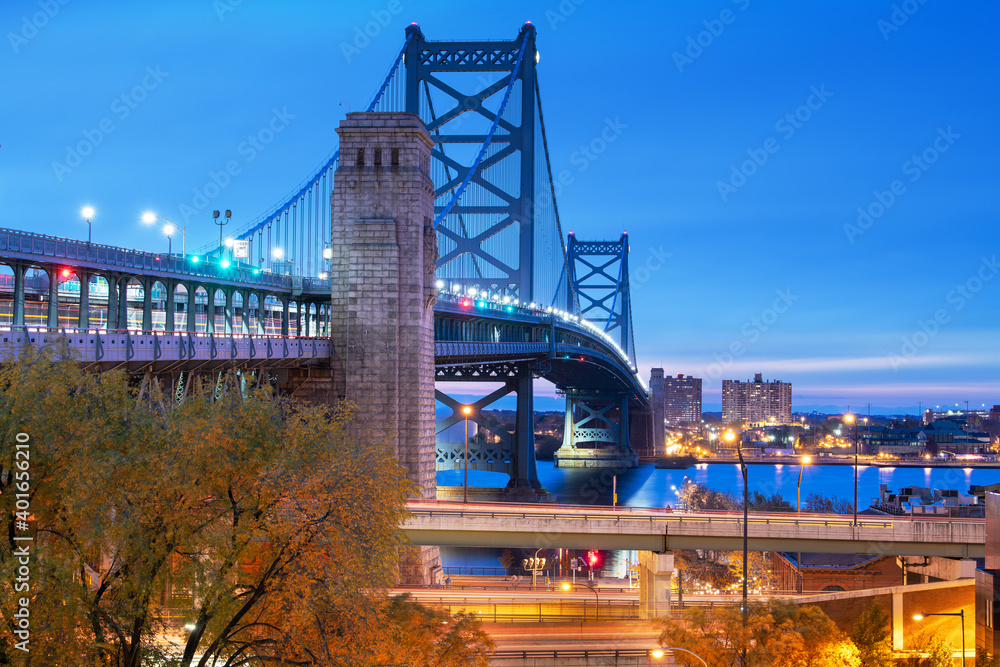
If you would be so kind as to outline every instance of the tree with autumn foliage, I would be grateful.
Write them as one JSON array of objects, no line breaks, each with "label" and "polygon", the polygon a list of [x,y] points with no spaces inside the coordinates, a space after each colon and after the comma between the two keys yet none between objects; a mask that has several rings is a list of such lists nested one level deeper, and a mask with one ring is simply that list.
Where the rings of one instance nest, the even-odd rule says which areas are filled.
[{"label": "tree with autumn foliage", "polygon": [[[819,608],[812,606],[798,606],[790,602],[773,601],[769,604],[751,603],[745,617],[738,606],[687,608],[680,617],[665,617],[659,641],[663,647],[679,647],[692,651],[713,667],[743,667],[771,665],[790,667],[859,667],[861,663],[856,647]],[[682,652],[676,652],[673,657],[678,664],[693,666],[703,664],[694,657]]]},{"label": "tree with autumn foliage", "polygon": [[[483,665],[492,646],[473,618],[457,617],[446,626],[436,614],[410,602],[387,598],[405,542],[400,528],[411,487],[388,447],[354,423],[346,406],[334,412],[284,401],[250,376],[229,372],[214,376],[209,384],[194,380],[180,403],[148,376],[140,382],[118,372],[95,374],[83,372],[65,346],[21,350],[18,361],[0,366],[0,435],[6,444],[0,464],[0,504],[9,537],[0,547],[0,614],[11,609],[14,534],[12,480],[14,435],[29,434],[31,463],[30,503],[35,539],[31,563],[31,653],[6,651],[11,664],[52,667],[229,666],[297,665],[327,667],[384,665],[389,638],[398,637],[429,665]],[[429,631],[429,617],[442,627]]]}]

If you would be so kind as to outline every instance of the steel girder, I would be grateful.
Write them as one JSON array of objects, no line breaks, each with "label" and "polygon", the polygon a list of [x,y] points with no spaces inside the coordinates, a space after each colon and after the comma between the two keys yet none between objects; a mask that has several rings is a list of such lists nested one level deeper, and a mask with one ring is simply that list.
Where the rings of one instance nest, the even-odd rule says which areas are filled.
[{"label": "steel girder", "polygon": [[[576,294],[579,305],[579,316],[599,327],[608,334],[617,335],[621,348],[626,351],[634,363],[628,264],[629,245],[627,235],[623,233],[618,241],[579,241],[573,234],[569,235],[568,256],[571,289],[570,294]],[[576,306],[571,297],[567,304],[567,311],[575,312]]]},{"label": "steel girder", "polygon": [[[541,299],[534,294],[533,267],[535,236],[534,232],[535,176],[535,29],[530,23],[523,26],[517,39],[512,41],[429,42],[415,24],[407,28],[408,41],[405,54],[406,112],[422,115],[436,143],[431,159],[443,168],[443,182],[435,182],[435,198],[452,194],[467,177],[472,166],[464,164],[454,157],[462,151],[461,144],[486,144],[486,133],[457,133],[456,121],[464,114],[471,113],[492,123],[497,117],[484,103],[489,97],[504,92],[513,76],[520,84],[519,124],[501,118],[491,144],[501,148],[484,158],[471,177],[470,185],[488,193],[488,201],[473,204],[459,200],[438,227],[439,246],[444,249],[436,264],[441,279],[476,287],[483,292],[520,299],[525,302]],[[487,81],[482,75],[472,91],[462,91],[437,75],[443,72],[485,73],[507,72],[499,81]],[[516,232],[518,253],[516,264],[486,246],[490,240],[511,227]],[[491,168],[510,169],[516,163],[517,185],[498,186],[486,172]],[[459,258],[471,254],[473,271],[467,275],[457,275]],[[447,100],[448,108],[434,108],[430,92],[432,88]],[[526,40],[521,66],[514,71],[520,49]],[[469,218],[480,216],[480,223],[470,230]],[[428,109],[421,106],[421,90],[426,98]],[[446,207],[439,205],[434,208],[439,213]]]}]

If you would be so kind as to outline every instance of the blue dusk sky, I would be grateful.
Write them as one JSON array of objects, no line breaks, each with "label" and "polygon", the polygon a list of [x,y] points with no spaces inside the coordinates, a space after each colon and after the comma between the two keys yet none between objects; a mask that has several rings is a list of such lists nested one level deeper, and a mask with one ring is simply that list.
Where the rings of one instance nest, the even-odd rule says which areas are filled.
[{"label": "blue dusk sky", "polygon": [[[427,39],[514,38],[526,19],[538,27],[539,75],[553,171],[568,173],[558,198],[564,229],[584,238],[614,238],[629,230],[636,351],[644,378],[652,366],[705,378],[705,407],[718,406],[722,379],[770,378],[793,382],[793,406],[923,406],[1000,404],[1000,373],[997,156],[1000,74],[995,35],[1000,9],[996,2],[852,1],[825,3],[742,0],[613,3],[602,0],[477,3],[432,1],[350,2],[235,0],[110,1],[6,0],[0,6],[0,226],[85,239],[82,205],[95,206],[94,241],[164,251],[167,240],[138,221],[147,208],[176,221],[185,205],[200,211],[188,222],[188,248],[217,239],[210,210],[230,208],[241,225],[284,198],[336,149],[336,126],[348,110],[363,110],[393,61],[410,21],[419,23]],[[200,202],[198,192],[233,159],[242,167],[210,202]],[[247,138],[270,124],[281,128],[267,145],[248,147]]]}]

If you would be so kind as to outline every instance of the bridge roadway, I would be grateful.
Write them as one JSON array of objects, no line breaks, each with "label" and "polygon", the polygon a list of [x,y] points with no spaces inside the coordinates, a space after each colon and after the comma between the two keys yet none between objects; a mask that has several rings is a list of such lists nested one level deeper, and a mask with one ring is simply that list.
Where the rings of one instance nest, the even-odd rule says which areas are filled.
[{"label": "bridge roadway", "polygon": [[[668,511],[655,508],[520,505],[509,503],[458,503],[410,500],[407,507],[411,515],[402,526],[408,538],[416,545],[440,546],[603,549],[663,552],[680,549],[742,550],[743,541],[743,518],[742,513]],[[985,522],[981,519],[875,517],[861,516],[855,527],[850,516],[812,514],[750,513],[748,525],[748,548],[753,551],[937,556],[955,558],[980,558],[985,556]]]}]

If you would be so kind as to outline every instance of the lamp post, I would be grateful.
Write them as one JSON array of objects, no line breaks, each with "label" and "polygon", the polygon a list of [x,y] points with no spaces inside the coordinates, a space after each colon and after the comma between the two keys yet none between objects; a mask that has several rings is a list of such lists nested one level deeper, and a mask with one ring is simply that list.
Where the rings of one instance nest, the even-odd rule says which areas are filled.
[{"label": "lamp post", "polygon": [[[582,581],[578,584],[589,588],[595,595],[595,621],[599,620],[599,595],[597,589],[590,584]],[[562,590],[568,592],[572,590],[572,585],[568,582],[563,582],[561,586]]]},{"label": "lamp post", "polygon": [[690,650],[680,647],[662,647],[662,649],[656,649],[650,652],[650,656],[656,659],[660,659],[664,657],[666,651],[681,651],[689,654],[696,658],[706,667],[708,667],[707,662],[702,657]]},{"label": "lamp post", "polygon": [[142,221],[147,224],[152,224],[159,220],[165,223],[163,230],[168,238],[168,254],[170,254],[172,239],[172,234],[179,229],[182,231],[182,258],[186,259],[186,226],[181,226],[177,225],[171,220],[156,215],[152,212],[147,212],[142,215]]},{"label": "lamp post", "polygon": [[743,534],[743,572],[742,595],[742,613],[744,624],[747,622],[748,602],[748,481],[747,469],[742,452],[742,438],[737,436],[730,430],[725,433],[724,438],[728,444],[736,440],[737,449],[744,485],[744,499],[743,503],[744,511]]},{"label": "lamp post", "polygon": [[[811,457],[807,455],[800,458],[800,469],[797,486],[797,513],[801,513],[801,486],[803,470],[805,466],[811,464]],[[801,552],[798,552],[796,564],[797,564],[797,593],[803,593],[803,582],[801,568]]]},{"label": "lamp post", "polygon": [[966,651],[965,634],[964,609],[962,609],[958,612],[936,612],[938,613],[921,612],[913,616],[914,620],[920,621],[929,616],[955,616],[960,617],[961,624],[962,646],[962,665],[966,665]]},{"label": "lamp post", "polygon": [[224,221],[220,222],[220,210],[213,210],[213,221],[219,228],[220,237],[219,250],[220,262],[223,254],[223,227],[230,222],[232,214],[231,210],[225,210]]},{"label": "lamp post", "polygon": [[464,453],[463,464],[464,475],[463,488],[463,503],[467,504],[468,500],[468,451],[469,433],[468,431],[469,417],[474,409],[470,405],[465,405],[460,409],[464,417],[465,425]]},{"label": "lamp post", "polygon": [[91,231],[92,231],[91,219],[95,214],[95,210],[92,206],[84,206],[81,210],[81,215],[85,218],[88,225],[88,247],[91,243],[92,235]]},{"label": "lamp post", "polygon": [[850,413],[844,416],[844,422],[854,425],[854,502],[853,525],[857,527],[858,499],[858,438],[857,421],[855,416]]}]

